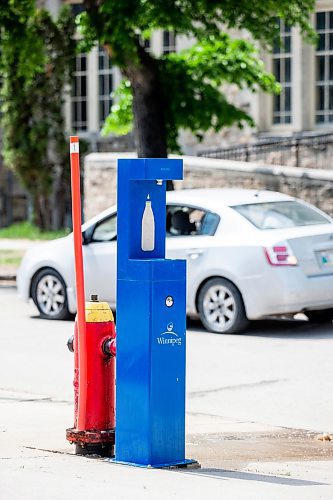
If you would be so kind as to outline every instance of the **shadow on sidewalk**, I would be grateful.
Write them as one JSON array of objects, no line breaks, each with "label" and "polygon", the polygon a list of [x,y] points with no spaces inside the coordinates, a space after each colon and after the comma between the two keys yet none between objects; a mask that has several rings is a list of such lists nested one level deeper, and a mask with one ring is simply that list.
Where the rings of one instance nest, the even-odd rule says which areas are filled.
[{"label": "shadow on sidewalk", "polygon": [[[322,339],[333,338],[333,323],[312,323],[305,320],[291,319],[266,319],[264,320],[251,321],[249,326],[245,331],[238,334],[230,334],[233,336],[259,337],[282,339]],[[187,319],[187,327],[191,332],[199,334],[203,333],[206,335],[213,335],[221,338],[230,336],[231,335],[216,334],[205,331],[200,322],[196,320]]]},{"label": "shadow on sidewalk", "polygon": [[305,480],[301,479],[296,479],[288,477],[276,476],[264,474],[255,473],[238,471],[221,469],[211,468],[204,468],[194,471],[188,471],[183,473],[204,476],[212,478],[229,479],[264,482],[272,484],[276,484],[292,486],[318,486],[329,485],[329,483],[325,483]]}]

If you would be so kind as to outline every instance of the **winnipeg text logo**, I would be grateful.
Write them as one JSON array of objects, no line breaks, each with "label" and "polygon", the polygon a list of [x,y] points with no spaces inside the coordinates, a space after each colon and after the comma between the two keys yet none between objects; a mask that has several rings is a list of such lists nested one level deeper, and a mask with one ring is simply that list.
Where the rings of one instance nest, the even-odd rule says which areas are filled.
[{"label": "winnipeg text logo", "polygon": [[158,344],[171,344],[172,346],[177,345],[181,346],[182,340],[178,335],[177,333],[173,331],[174,327],[173,323],[171,322],[167,324],[166,331],[165,331],[161,333],[159,337],[157,337],[157,340]]}]

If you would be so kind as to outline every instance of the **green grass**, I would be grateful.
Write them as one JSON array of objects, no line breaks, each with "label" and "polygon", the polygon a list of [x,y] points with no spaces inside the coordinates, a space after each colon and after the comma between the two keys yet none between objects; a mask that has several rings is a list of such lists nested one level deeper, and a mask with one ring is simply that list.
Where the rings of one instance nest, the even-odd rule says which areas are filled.
[{"label": "green grass", "polygon": [[0,238],[18,239],[41,240],[46,240],[58,238],[65,236],[71,231],[68,229],[56,231],[41,231],[40,229],[29,222],[19,222],[21,223],[16,223],[6,228],[0,229]]}]

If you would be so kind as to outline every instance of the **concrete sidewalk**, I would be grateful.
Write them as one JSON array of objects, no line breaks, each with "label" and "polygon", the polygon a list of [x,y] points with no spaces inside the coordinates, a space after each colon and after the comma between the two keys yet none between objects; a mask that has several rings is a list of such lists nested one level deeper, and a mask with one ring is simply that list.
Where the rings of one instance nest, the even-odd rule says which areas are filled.
[{"label": "concrete sidewalk", "polygon": [[73,423],[73,407],[70,402],[55,400],[39,395],[0,390],[0,500],[38,499],[63,500],[101,498],[128,499],[232,499],[256,500],[265,499],[315,500],[320,499],[331,500],[333,496],[333,443],[317,442],[313,434],[299,431],[205,415],[187,414],[187,457],[197,459],[203,467],[197,470],[157,470],[116,465],[105,459],[79,457],[74,455],[74,448],[65,441],[65,429]]}]

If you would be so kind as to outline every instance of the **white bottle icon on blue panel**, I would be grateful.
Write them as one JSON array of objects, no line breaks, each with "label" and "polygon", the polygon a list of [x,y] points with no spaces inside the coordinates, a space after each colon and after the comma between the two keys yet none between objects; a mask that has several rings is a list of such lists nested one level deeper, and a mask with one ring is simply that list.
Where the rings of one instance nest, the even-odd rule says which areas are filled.
[{"label": "white bottle icon on blue panel", "polygon": [[146,201],[145,208],[143,213],[142,222],[141,243],[141,247],[142,251],[153,251],[155,244],[155,225],[154,216],[151,204],[150,195],[148,194]]}]

